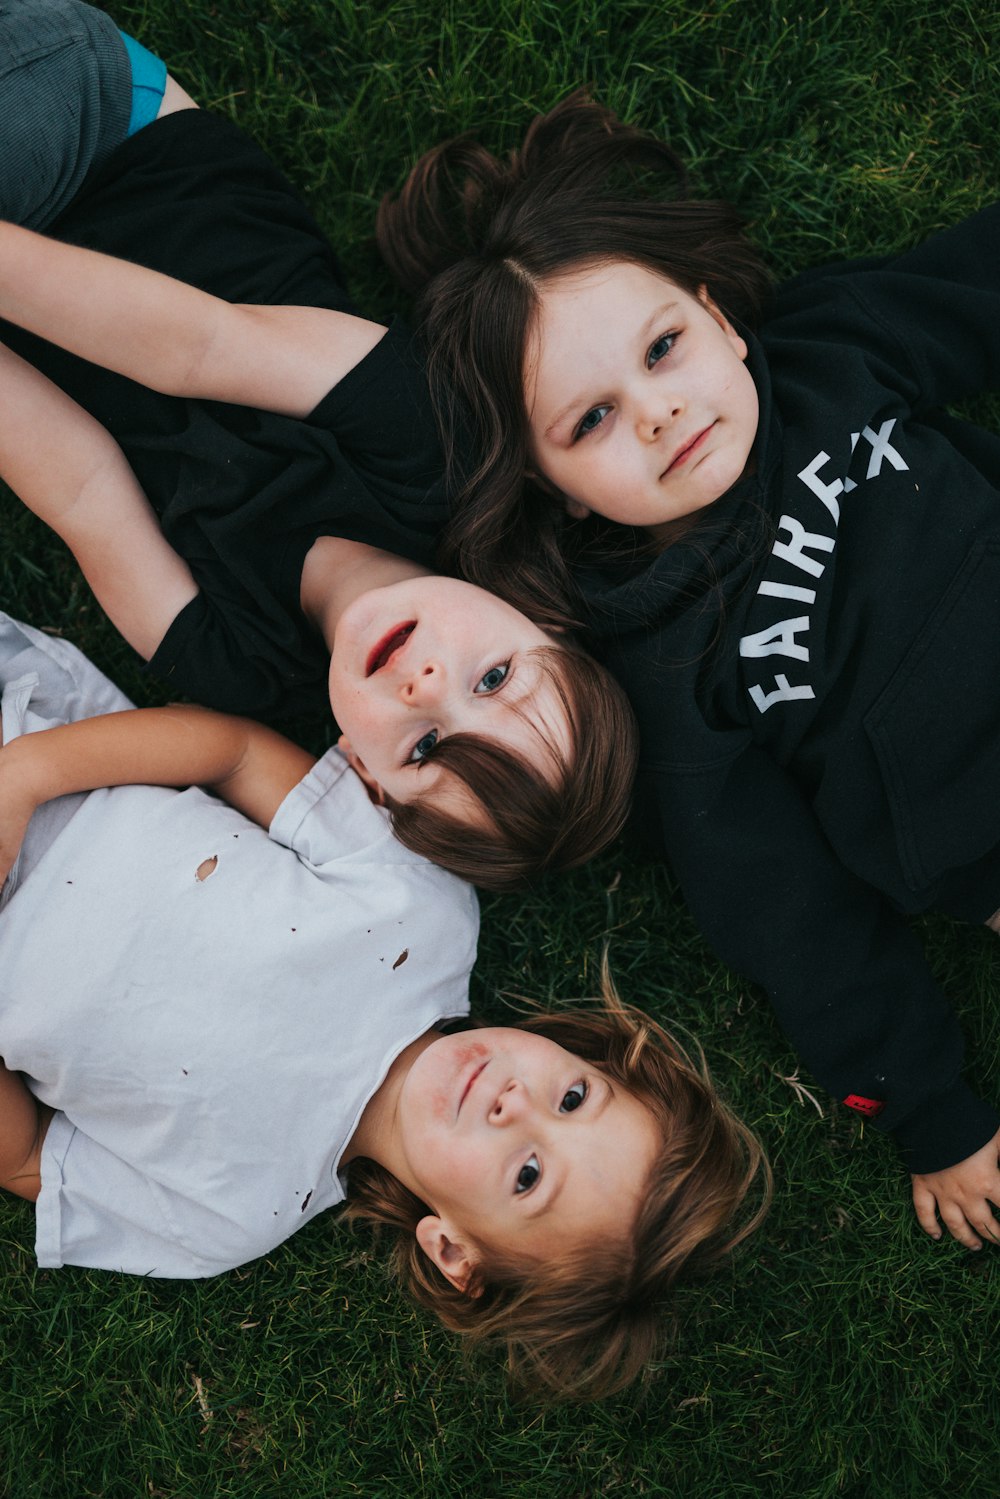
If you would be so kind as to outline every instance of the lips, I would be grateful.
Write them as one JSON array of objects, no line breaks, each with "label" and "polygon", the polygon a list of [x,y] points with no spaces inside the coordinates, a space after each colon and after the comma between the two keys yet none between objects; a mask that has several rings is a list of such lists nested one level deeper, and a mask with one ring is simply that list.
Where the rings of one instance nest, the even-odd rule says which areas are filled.
[{"label": "lips", "polygon": [[474,1084],[487,1065],[487,1060],[476,1065],[469,1077],[462,1092],[459,1102],[457,1112],[460,1112]]},{"label": "lips", "polygon": [[415,628],[416,621],[410,621],[394,626],[374,647],[367,658],[365,676],[370,677],[386,665],[397,650],[401,648]]},{"label": "lips", "polygon": [[692,440],[676,452],[664,472],[668,474],[678,466],[684,463],[701,445],[713,428],[714,423],[712,423],[695,436]]}]

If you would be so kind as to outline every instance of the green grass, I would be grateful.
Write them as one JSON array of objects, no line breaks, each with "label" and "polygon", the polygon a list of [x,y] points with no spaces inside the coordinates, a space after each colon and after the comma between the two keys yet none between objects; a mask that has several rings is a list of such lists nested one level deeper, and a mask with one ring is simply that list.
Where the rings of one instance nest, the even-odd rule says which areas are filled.
[{"label": "green grass", "polygon": [[[0,1207],[3,1328],[0,1382],[0,1492],[14,1499],[318,1499],[325,1497],[570,1499],[629,1494],[717,1499],[996,1494],[998,1452],[995,1338],[1000,1302],[997,1256],[928,1242],[916,1226],[892,1147],[820,1094],[822,1114],[787,1081],[797,1068],[763,1001],[711,958],[658,867],[618,847],[593,866],[520,898],[487,899],[474,998],[489,1015],[501,1015],[499,991],[513,990],[560,1003],[592,990],[606,939],[623,992],[659,1016],[696,1032],[732,1101],[761,1132],[776,1167],[777,1198],[769,1223],[728,1271],[678,1297],[679,1335],[660,1366],[633,1392],[590,1410],[539,1411],[508,1402],[495,1366],[467,1368],[452,1342],[400,1300],[371,1242],[321,1218],[262,1262],[204,1284],[143,1283],[85,1271],[33,1269],[31,1208],[8,1199]],[[916,0],[785,8],[755,0],[502,0],[463,4],[455,0],[218,0],[128,0],[115,17],[163,55],[195,97],[230,114],[261,140],[303,189],[340,251],[360,301],[382,315],[400,303],[375,257],[370,236],[375,204],[420,149],[471,127],[499,148],[514,144],[531,115],[582,82],[637,122],[666,131],[691,162],[698,189],[738,200],[777,271],[906,244],[993,199],[1000,132],[1000,22],[993,4]],[[66,630],[142,701],[156,700],[56,545],[9,499],[1,501],[4,606],[35,623]],[[1000,1041],[996,939],[933,919],[922,926],[935,967],[965,1022],[973,1081],[995,1098]]]}]

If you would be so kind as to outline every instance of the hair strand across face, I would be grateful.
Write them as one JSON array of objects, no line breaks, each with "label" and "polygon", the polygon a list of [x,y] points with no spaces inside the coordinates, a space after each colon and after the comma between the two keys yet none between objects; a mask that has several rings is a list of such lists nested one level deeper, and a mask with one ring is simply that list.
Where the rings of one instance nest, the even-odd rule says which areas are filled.
[{"label": "hair strand across face", "polygon": [[562,756],[540,728],[537,759],[530,761],[479,736],[467,733],[448,736],[433,751],[433,762],[447,770],[470,790],[485,815],[476,825],[418,798],[405,804],[386,798],[395,833],[407,847],[485,889],[515,889],[541,873],[575,867],[595,856],[621,832],[629,812],[638,752],[638,734],[632,710],[622,689],[603,667],[576,648],[560,646],[534,652],[554,685],[569,727],[569,751]]}]

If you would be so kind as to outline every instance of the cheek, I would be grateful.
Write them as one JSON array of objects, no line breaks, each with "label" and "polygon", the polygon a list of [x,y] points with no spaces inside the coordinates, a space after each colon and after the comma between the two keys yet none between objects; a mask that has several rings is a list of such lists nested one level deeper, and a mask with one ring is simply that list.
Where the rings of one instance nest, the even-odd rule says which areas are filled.
[{"label": "cheek", "polygon": [[452,1217],[468,1231],[488,1213],[495,1199],[496,1164],[488,1143],[481,1139],[462,1139],[450,1132],[432,1131],[408,1140],[408,1149],[419,1193],[437,1213]]},{"label": "cheek", "polygon": [[381,724],[374,704],[366,702],[364,697],[350,687],[345,688],[331,680],[330,697],[332,711],[338,725],[362,759],[367,760],[380,743],[385,741],[385,725]]},{"label": "cheek", "polygon": [[548,477],[564,495],[585,501],[591,496],[605,491],[616,475],[620,476],[623,468],[628,466],[628,453],[619,450],[622,445],[605,436],[599,443],[588,443],[585,439],[569,449],[560,451],[549,467]]},{"label": "cheek", "polygon": [[575,451],[549,445],[533,443],[528,456],[529,465],[528,474],[541,488],[553,491],[564,491],[567,477],[573,472],[573,455]]},{"label": "cheek", "polygon": [[336,656],[332,658],[328,679],[328,694],[332,713],[341,729],[346,732],[345,720],[350,717],[350,703],[351,695],[339,669]]},{"label": "cheek", "polygon": [[740,364],[734,382],[738,389],[741,408],[748,427],[752,427],[753,435],[755,435],[759,417],[759,398],[755,382],[744,364]]}]

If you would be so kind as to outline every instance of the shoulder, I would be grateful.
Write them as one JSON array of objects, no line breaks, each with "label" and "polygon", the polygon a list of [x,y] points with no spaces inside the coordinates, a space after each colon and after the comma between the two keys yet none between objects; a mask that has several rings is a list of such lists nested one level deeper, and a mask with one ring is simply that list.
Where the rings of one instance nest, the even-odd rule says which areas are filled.
[{"label": "shoulder", "polygon": [[436,507],[438,526],[448,517],[443,478],[444,452],[428,382],[426,360],[422,344],[401,319],[395,317],[383,337],[336,385],[313,412],[309,422],[331,427],[367,478],[394,486],[403,494],[419,499],[430,520]]},{"label": "shoulder", "polygon": [[351,878],[376,890],[379,903],[387,908],[395,899],[401,907],[424,902],[434,906],[427,919],[436,922],[445,909],[447,921],[461,917],[472,927],[478,927],[478,909],[475,893],[467,883],[405,847],[394,835],[387,810],[372,803],[365,787],[340,750],[331,747],[281,803],[269,830],[272,839],[294,850],[321,878],[344,880]]}]

